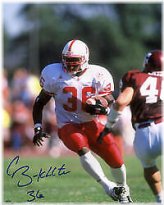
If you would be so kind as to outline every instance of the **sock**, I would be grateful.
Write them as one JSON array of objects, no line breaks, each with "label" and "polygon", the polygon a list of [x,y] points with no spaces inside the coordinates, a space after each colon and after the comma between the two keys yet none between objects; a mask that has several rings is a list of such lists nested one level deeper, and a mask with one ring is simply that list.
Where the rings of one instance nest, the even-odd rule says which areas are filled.
[{"label": "sock", "polygon": [[164,202],[162,196],[164,193],[161,192],[159,193],[156,195],[155,194],[156,202],[160,203]]},{"label": "sock", "polygon": [[111,171],[113,176],[115,180],[118,185],[127,186],[126,179],[126,168],[124,164],[119,168],[111,168]]},{"label": "sock", "polygon": [[92,152],[87,152],[87,153],[81,156],[80,155],[80,159],[82,166],[89,175],[90,175],[98,182],[102,185],[104,189],[107,194],[110,194],[114,186],[115,188],[116,184],[108,180],[104,173],[100,164],[97,160],[91,153]]}]

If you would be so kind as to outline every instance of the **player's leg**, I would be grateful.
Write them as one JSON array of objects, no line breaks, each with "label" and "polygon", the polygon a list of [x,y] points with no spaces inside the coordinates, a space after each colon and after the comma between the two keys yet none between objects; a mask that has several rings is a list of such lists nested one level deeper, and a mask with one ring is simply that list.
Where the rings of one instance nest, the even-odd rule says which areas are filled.
[{"label": "player's leg", "polygon": [[141,162],[143,167],[144,177],[150,188],[155,196],[157,202],[162,202],[162,190],[161,175],[159,170],[156,165],[156,158],[161,154],[162,140],[162,127],[159,123],[155,125],[136,130],[135,138],[134,143],[134,148],[136,155],[139,159]]},{"label": "player's leg", "polygon": [[97,128],[96,132],[94,131],[95,129],[86,129],[87,133],[89,137],[89,142],[91,149],[103,159],[106,161],[106,162],[110,167],[112,171],[112,173],[118,186],[123,188],[122,191],[123,192],[124,192],[119,200],[123,200],[120,202],[132,202],[131,197],[130,199],[129,187],[127,186],[126,175],[126,168],[123,161],[122,156],[118,147],[117,146],[113,137],[111,134],[109,134],[103,138],[102,142],[100,143],[97,142],[98,134],[102,131],[103,127],[103,125],[98,122],[93,122],[96,124],[96,128]]},{"label": "player's leg", "polygon": [[[64,128],[59,129],[59,136],[60,138],[67,147],[68,148],[73,151],[77,153],[80,157],[80,161],[82,166],[87,173],[91,176],[98,182],[101,184],[107,194],[110,195],[113,189],[116,185],[116,184],[111,181],[108,180],[105,175],[100,164],[96,158],[94,157],[90,151],[90,149],[88,144],[88,140],[87,138],[83,132],[81,125],[68,124],[63,127]],[[67,132],[65,131],[66,129],[67,131]]]},{"label": "player's leg", "polygon": [[126,177],[126,168],[124,163],[119,149],[115,143],[114,139],[113,139],[112,135],[108,134],[108,136],[105,136],[101,144],[96,144],[94,148],[93,147],[94,152],[98,154],[110,167],[111,171],[116,183],[117,183],[118,188],[115,189],[116,193],[116,195],[119,195],[118,198],[121,203],[127,203],[132,202],[130,195],[129,186],[128,188]]},{"label": "player's leg", "polygon": [[[104,173],[104,172],[100,164],[96,158],[91,152],[92,151],[88,151],[85,153],[86,152],[82,152],[84,153],[79,155],[80,157],[81,164],[84,169],[89,174],[94,178],[95,178],[96,181],[101,184],[107,195],[111,196],[113,189],[116,185],[114,182],[108,180]],[[86,148],[83,148],[80,152],[83,150],[85,150],[86,151]]]},{"label": "player's leg", "polygon": [[162,190],[161,175],[159,170],[156,166],[152,166],[154,167],[144,168],[144,177],[152,191],[155,196],[157,202],[162,202]]},{"label": "player's leg", "polygon": [[[126,185],[126,169],[123,160],[122,156],[118,147],[116,144],[114,139],[112,135],[110,134],[109,134],[103,138],[102,143],[98,143],[97,140],[99,133],[103,130],[104,126],[105,125],[103,125],[97,121],[95,121],[91,123],[86,125],[86,133],[89,137],[88,138],[91,149],[98,155],[103,159],[105,160],[107,164],[111,167],[113,176],[114,176],[116,183],[123,185]],[[95,126],[96,128],[93,127]]]}]

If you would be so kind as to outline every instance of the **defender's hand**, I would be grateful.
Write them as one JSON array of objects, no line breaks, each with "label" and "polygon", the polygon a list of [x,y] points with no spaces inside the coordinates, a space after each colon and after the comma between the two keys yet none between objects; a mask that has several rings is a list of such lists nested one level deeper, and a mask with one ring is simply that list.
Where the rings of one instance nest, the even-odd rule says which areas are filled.
[{"label": "defender's hand", "polygon": [[34,130],[35,134],[33,138],[33,144],[38,146],[42,146],[43,138],[49,138],[50,137],[47,133],[43,132],[41,127],[36,127]]},{"label": "defender's hand", "polygon": [[105,127],[104,129],[100,134],[97,139],[97,142],[101,144],[104,136],[108,135],[107,134],[112,132],[112,129],[111,128]]}]

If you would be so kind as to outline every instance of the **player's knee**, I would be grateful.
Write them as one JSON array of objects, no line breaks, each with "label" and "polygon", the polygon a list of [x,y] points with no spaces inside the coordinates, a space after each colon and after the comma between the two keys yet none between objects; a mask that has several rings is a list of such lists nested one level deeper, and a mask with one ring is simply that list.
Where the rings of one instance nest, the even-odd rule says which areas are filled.
[{"label": "player's knee", "polygon": [[78,151],[78,155],[81,156],[87,153],[88,151],[89,153],[89,149],[87,147],[83,147],[82,149]]},{"label": "player's knee", "polygon": [[158,168],[156,167],[158,166],[151,166],[153,167],[145,168],[144,169],[144,175],[145,179],[151,181],[149,180],[155,181],[153,180],[157,181],[156,180],[158,181],[160,178],[160,172]]}]

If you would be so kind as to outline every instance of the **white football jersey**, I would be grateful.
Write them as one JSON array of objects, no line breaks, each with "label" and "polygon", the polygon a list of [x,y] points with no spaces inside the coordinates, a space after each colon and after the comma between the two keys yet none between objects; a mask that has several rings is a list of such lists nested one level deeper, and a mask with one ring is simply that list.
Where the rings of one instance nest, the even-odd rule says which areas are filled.
[{"label": "white football jersey", "polygon": [[94,95],[102,94],[103,95],[111,93],[114,89],[113,79],[110,73],[103,67],[95,65],[90,65],[81,76],[77,76],[71,77],[63,68],[62,63],[54,63],[56,64],[51,64],[45,67],[42,72],[40,80],[42,88],[47,92],[53,95],[55,102],[55,110],[58,124],[59,128],[66,124],[71,122],[76,123],[81,123],[89,121],[95,118],[97,115],[91,115],[85,111],[84,106],[85,108],[85,103],[88,98]]}]

